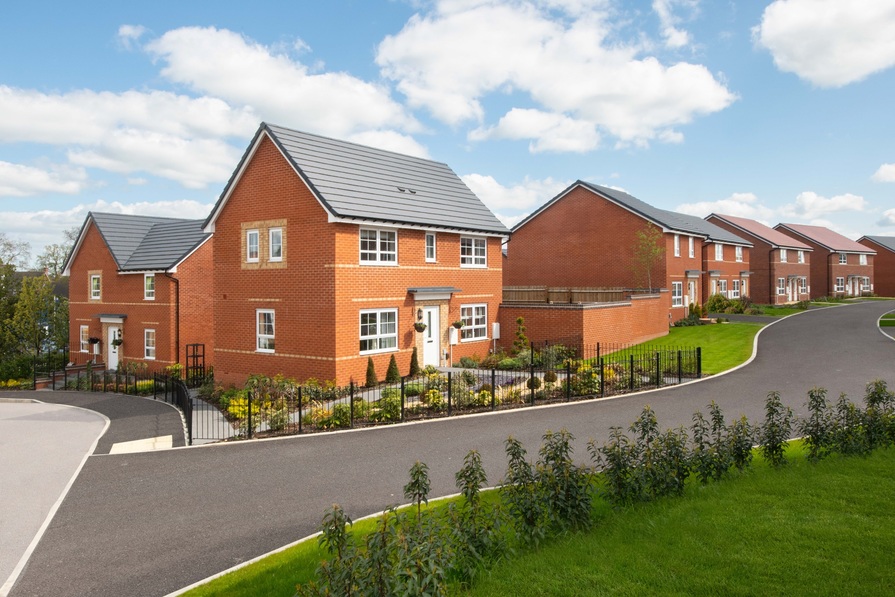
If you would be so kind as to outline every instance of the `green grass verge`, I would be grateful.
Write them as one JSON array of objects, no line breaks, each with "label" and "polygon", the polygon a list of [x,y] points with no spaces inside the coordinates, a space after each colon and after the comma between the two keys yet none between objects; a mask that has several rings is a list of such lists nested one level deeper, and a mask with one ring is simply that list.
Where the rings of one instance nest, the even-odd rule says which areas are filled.
[{"label": "green grass verge", "polygon": [[760,305],[761,315],[773,317],[781,317],[804,312],[807,310],[788,306],[782,306]]},{"label": "green grass verge", "polygon": [[895,327],[895,319],[882,319],[879,323],[880,328],[881,327]]},{"label": "green grass verge", "polygon": [[686,496],[616,512],[606,509],[600,514],[596,527],[590,533],[572,535],[498,565],[469,590],[455,593],[475,596],[508,595],[877,595],[895,593],[895,577],[891,572],[891,555],[895,549],[895,449],[879,450],[868,458],[835,457],[814,466],[798,457],[782,470],[771,470],[759,462],[748,472],[732,480],[716,484],[689,487]]},{"label": "green grass verge", "polygon": [[644,343],[650,346],[675,348],[684,347],[689,348],[702,347],[703,363],[703,373],[707,375],[716,374],[744,363],[751,356],[755,334],[766,324],[733,322],[730,323],[671,328],[669,335]]}]

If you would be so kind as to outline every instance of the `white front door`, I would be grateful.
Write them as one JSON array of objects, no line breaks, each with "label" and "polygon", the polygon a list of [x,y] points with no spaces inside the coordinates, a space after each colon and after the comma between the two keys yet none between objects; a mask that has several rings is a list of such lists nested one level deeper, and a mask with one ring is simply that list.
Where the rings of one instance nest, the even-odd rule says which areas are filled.
[{"label": "white front door", "polygon": [[798,292],[799,284],[799,278],[793,278],[790,280],[789,291],[789,301],[792,302],[797,301],[799,296]]},{"label": "white front door", "polygon": [[106,369],[113,370],[117,369],[119,362],[119,347],[113,341],[120,337],[120,327],[116,326],[111,326],[108,328],[107,347],[107,358]]},{"label": "white front door", "polygon": [[423,321],[427,327],[423,334],[424,338],[423,359],[423,366],[439,366],[441,349],[440,340],[440,330],[439,307],[423,307]]}]

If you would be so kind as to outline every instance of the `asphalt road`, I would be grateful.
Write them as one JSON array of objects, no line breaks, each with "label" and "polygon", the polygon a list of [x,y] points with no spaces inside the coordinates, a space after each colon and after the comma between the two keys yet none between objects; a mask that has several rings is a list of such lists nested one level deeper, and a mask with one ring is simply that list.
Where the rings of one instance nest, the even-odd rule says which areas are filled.
[{"label": "asphalt road", "polygon": [[663,428],[690,425],[692,414],[713,400],[720,404],[728,419],[744,414],[754,421],[762,421],[764,399],[769,390],[779,390],[787,404],[803,414],[807,389],[824,386],[833,400],[843,391],[858,403],[868,382],[879,377],[895,388],[895,342],[879,332],[875,322],[882,313],[895,309],[895,301],[876,301],[806,312],[768,326],[759,337],[758,354],[752,363],[734,372],[694,384],[606,400],[355,431],[136,454],[91,456],[10,595],[105,595],[160,596],[314,532],[326,507],[338,501],[354,519],[403,502],[402,491],[410,467],[417,459],[429,464],[433,496],[455,493],[454,477],[468,449],[480,450],[492,484],[498,484],[506,466],[502,443],[510,434],[520,439],[534,456],[544,430],[566,428],[576,436],[576,457],[586,461],[585,444],[590,437],[603,444],[612,425],[629,426],[645,404],[652,404]]}]

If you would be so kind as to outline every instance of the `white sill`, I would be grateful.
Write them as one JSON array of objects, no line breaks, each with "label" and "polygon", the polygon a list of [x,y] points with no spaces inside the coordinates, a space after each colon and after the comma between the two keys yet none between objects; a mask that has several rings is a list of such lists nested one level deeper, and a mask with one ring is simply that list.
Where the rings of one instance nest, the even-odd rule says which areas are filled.
[{"label": "white sill", "polygon": [[479,338],[475,338],[461,339],[460,342],[463,343],[467,343],[485,341],[489,341],[489,337],[481,337]]},{"label": "white sill", "polygon": [[460,267],[466,269],[466,268],[471,269],[487,269],[487,263],[485,264],[462,264],[461,262]]},{"label": "white sill", "polygon": [[385,262],[377,261],[376,262],[370,261],[359,261],[359,266],[374,266],[393,267],[397,267],[398,263],[395,261],[389,261]]},{"label": "white sill", "polygon": [[359,351],[359,355],[364,356],[368,355],[381,354],[395,352],[399,351],[399,347],[394,347],[392,348],[380,349],[363,351]]}]

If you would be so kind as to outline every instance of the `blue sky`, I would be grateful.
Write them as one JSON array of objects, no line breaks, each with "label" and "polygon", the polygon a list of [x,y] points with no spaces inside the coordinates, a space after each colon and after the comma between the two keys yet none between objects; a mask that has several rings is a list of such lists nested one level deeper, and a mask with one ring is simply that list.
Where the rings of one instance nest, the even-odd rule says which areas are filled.
[{"label": "blue sky", "polygon": [[783,0],[756,2],[713,0],[346,0],[274,2],[35,2],[5,5],[0,29],[0,233],[31,243],[33,255],[60,238],[63,230],[80,225],[89,210],[201,218],[209,212],[261,120],[446,162],[510,226],[578,178],[620,188],[655,206],[703,216],[712,211],[755,218],[766,223],[793,222],[826,225],[850,237],[895,234],[895,1]]}]

